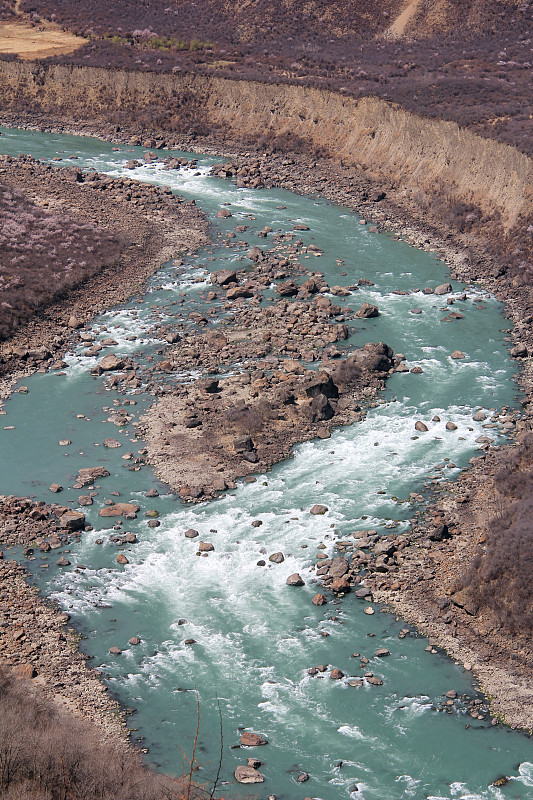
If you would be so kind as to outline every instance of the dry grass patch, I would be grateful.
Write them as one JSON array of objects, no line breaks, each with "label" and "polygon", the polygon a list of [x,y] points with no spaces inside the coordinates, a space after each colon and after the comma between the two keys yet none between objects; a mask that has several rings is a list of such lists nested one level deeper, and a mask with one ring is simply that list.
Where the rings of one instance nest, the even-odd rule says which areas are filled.
[{"label": "dry grass patch", "polygon": [[16,55],[23,59],[28,60],[70,54],[86,43],[86,39],[61,30],[55,26],[43,25],[36,27],[22,23],[12,23],[0,22],[0,53]]}]

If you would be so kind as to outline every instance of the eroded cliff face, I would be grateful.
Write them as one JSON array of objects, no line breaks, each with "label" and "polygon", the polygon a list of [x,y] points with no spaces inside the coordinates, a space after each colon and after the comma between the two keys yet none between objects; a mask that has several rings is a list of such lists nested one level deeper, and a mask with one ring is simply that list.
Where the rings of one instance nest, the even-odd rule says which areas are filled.
[{"label": "eroded cliff face", "polygon": [[175,75],[17,62],[0,62],[0,94],[3,109],[17,112],[23,109],[48,115],[51,121],[72,122],[88,119],[103,123],[136,124],[148,131],[187,131],[192,120],[231,138],[259,139],[267,135],[290,134],[308,142],[311,148],[325,150],[348,165],[359,165],[397,186],[404,194],[426,206],[437,196],[476,206],[485,214],[498,217],[504,232],[516,226],[520,218],[527,218],[532,211],[533,161],[511,146],[485,139],[458,127],[455,123],[422,118],[376,98],[353,99],[334,92],[293,85],[274,85],[193,75]]}]

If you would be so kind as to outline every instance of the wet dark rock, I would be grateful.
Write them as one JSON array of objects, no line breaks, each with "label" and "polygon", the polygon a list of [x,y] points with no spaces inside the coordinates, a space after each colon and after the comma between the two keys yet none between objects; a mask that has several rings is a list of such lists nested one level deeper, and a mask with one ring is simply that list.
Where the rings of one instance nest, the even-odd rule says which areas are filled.
[{"label": "wet dark rock", "polygon": [[320,372],[315,380],[314,380],[306,387],[306,395],[310,398],[315,398],[321,396],[328,398],[339,398],[339,390],[332,378],[327,372]]},{"label": "wet dark rock", "polygon": [[316,606],[320,606],[325,604],[328,602],[327,601],[324,595],[320,593],[317,593],[312,599],[312,603]]},{"label": "wet dark rock", "polygon": [[368,318],[374,318],[379,316],[379,310],[377,306],[364,302],[355,315],[356,317],[365,319]]},{"label": "wet dark rock", "polygon": [[429,537],[431,541],[439,542],[444,540],[450,538],[451,534],[447,524],[444,523],[439,525],[430,533]]}]

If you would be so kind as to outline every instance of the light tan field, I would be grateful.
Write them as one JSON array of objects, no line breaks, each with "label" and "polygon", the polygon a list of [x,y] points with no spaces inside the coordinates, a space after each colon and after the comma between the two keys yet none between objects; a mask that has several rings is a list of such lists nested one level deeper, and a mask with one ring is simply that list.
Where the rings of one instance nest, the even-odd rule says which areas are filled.
[{"label": "light tan field", "polygon": [[40,25],[35,27],[22,23],[8,23],[0,21],[0,52],[14,54],[23,59],[28,60],[71,53],[84,44],[86,39],[63,31],[56,27]]}]

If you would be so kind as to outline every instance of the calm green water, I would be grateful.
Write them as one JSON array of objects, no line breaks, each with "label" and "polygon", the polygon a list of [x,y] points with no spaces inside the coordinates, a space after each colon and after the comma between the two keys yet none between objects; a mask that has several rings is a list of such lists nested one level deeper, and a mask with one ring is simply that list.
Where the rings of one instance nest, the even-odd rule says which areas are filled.
[{"label": "calm green water", "polygon": [[[425,371],[421,375],[397,374],[390,379],[383,404],[371,411],[362,423],[337,431],[330,440],[298,446],[294,458],[214,503],[184,508],[146,468],[136,473],[122,455],[142,449],[132,425],[119,429],[108,421],[110,407],[134,400],[127,410],[136,417],[151,400],[142,393],[126,396],[108,390],[88,372],[95,362],[80,349],[68,355],[66,375],[36,375],[25,381],[29,394],[16,394],[6,405],[0,428],[0,491],[53,500],[47,486],[56,481],[66,487],[58,499],[75,507],[80,491],[70,488],[79,467],[104,464],[112,474],[97,486],[94,506],[83,509],[95,530],[71,547],[69,569],[56,568],[57,555],[29,562],[43,592],[56,597],[86,637],[82,647],[102,669],[111,688],[126,706],[138,709],[129,723],[139,730],[152,760],[168,771],[181,772],[181,749],[190,755],[196,724],[196,693],[200,699],[199,775],[208,779],[215,775],[220,747],[217,697],[223,723],[223,779],[231,782],[235,767],[253,755],[264,761],[265,784],[256,787],[222,786],[223,795],[292,798],[391,800],[398,798],[533,798],[533,751],[528,737],[469,717],[461,707],[449,714],[436,710],[449,688],[474,696],[470,675],[443,655],[426,653],[427,639],[397,636],[405,624],[388,614],[365,615],[363,602],[350,595],[318,609],[312,605],[317,544],[332,554],[336,540],[359,529],[405,530],[412,506],[398,501],[423,488],[430,475],[455,476],[475,453],[480,434],[503,439],[497,427],[487,429],[471,420],[477,408],[497,409],[514,403],[513,366],[505,347],[506,324],[500,304],[474,287],[454,286],[463,320],[442,323],[447,300],[429,295],[400,296],[392,292],[434,286],[448,279],[444,265],[434,257],[360,226],[356,215],[326,203],[280,191],[242,190],[206,174],[213,159],[200,157],[198,171],[164,172],[159,165],[136,169],[135,177],[169,186],[198,202],[210,216],[215,245],[187,261],[182,271],[166,264],[150,283],[144,299],[99,316],[93,325],[98,339],[113,338],[118,344],[103,351],[159,358],[166,348],[153,327],[161,322],[186,321],[190,310],[203,309],[200,294],[207,286],[208,271],[239,261],[243,251],[224,235],[240,223],[250,227],[236,239],[269,247],[256,233],[266,225],[286,233],[297,220],[310,226],[300,237],[323,248],[323,257],[302,262],[324,272],[330,284],[350,284],[365,276],[376,284],[341,300],[344,306],[374,301],[383,313],[375,320],[351,322],[353,347],[382,339]],[[119,149],[92,139],[3,130],[0,153],[27,152],[39,157],[78,154],[76,165],[120,175],[127,160],[142,155],[142,149]],[[116,564],[117,546],[108,538],[116,532],[96,512],[112,491],[140,503],[139,517],[121,528],[138,534],[139,543],[124,549],[130,562],[125,568]],[[383,678],[383,686],[350,687],[347,682],[307,676],[307,669],[320,663],[340,668],[348,678],[371,671]],[[244,751],[230,748],[239,742],[241,727],[261,732],[270,740],[267,747]],[[191,526],[216,548],[207,558],[196,558],[196,546],[182,535]],[[259,567],[257,561],[279,550],[286,555],[282,564]],[[285,577],[298,570],[305,579],[305,588],[286,587]],[[161,527],[148,529],[145,510],[158,509]],[[326,517],[311,517],[308,509],[318,501],[330,507]],[[430,432],[413,439],[415,418],[428,421]],[[231,203],[232,218],[219,220],[214,217],[223,202]],[[101,445],[105,437],[118,437],[123,447],[110,451]],[[512,779],[505,788],[489,787],[503,773]],[[372,658],[381,645],[392,651],[388,659]],[[155,485],[162,494],[149,500],[143,494]],[[467,353],[461,362],[449,358],[455,348]],[[123,648],[121,657],[107,654],[111,644]],[[363,671],[354,651],[371,659]],[[306,784],[295,781],[301,770],[311,774]],[[139,647],[127,645],[132,634],[142,637]],[[444,430],[448,420],[457,423],[457,431]]]}]

